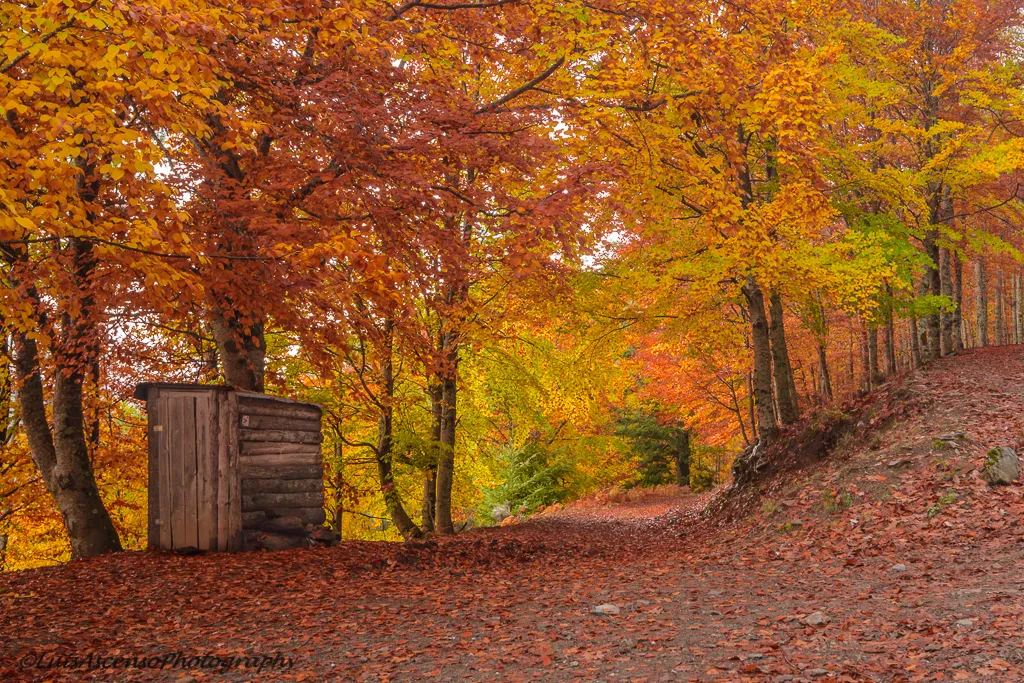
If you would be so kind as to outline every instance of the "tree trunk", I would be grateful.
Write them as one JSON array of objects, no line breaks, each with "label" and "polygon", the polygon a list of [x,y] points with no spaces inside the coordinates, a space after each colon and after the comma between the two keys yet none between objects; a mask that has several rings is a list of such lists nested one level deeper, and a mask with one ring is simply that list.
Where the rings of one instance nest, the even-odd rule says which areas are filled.
[{"label": "tree trunk", "polygon": [[1013,275],[1017,283],[1017,289],[1013,304],[1013,313],[1014,321],[1013,325],[1014,331],[1014,343],[1017,344],[1024,342],[1024,321],[1021,316],[1024,309],[1024,280],[1018,272]]},{"label": "tree trunk", "polygon": [[856,338],[852,319],[849,322],[849,343],[848,347],[849,351],[847,361],[847,374],[851,387],[855,384],[856,378],[855,364],[856,346]]},{"label": "tree trunk", "polygon": [[1024,281],[1019,272],[1012,275],[1016,284],[1013,301],[1013,318],[1014,344],[1021,344],[1024,340],[1024,319],[1022,319],[1022,312],[1024,312]]},{"label": "tree trunk", "polygon": [[452,491],[454,476],[454,465],[457,418],[457,369],[459,353],[457,337],[454,332],[449,331],[443,334],[442,348],[446,351],[447,368],[440,379],[441,389],[441,416],[440,449],[436,481],[436,491],[434,521],[435,532],[439,534],[454,534],[452,518]]},{"label": "tree trunk", "polygon": [[393,468],[393,409],[394,385],[392,336],[393,322],[389,319],[385,324],[385,339],[382,363],[382,395],[380,399],[380,415],[378,421],[378,442],[376,450],[376,457],[381,490],[391,520],[405,539],[422,537],[423,533],[411,519],[404,508],[394,477]]},{"label": "tree trunk", "polygon": [[747,377],[748,401],[748,410],[751,427],[751,434],[754,439],[758,438],[759,430],[755,409],[755,396],[753,380],[753,374],[748,372]]},{"label": "tree trunk", "polygon": [[751,327],[753,354],[753,386],[760,440],[763,446],[769,444],[778,433],[773,405],[772,394],[771,348],[768,323],[764,305],[764,299],[762,291],[757,283],[751,276],[741,290],[746,300]]},{"label": "tree trunk", "polygon": [[963,306],[963,264],[958,252],[951,252],[952,264],[952,294],[954,309],[952,313],[953,341],[952,352],[957,353],[963,351],[965,346],[964,335]]},{"label": "tree trunk", "polygon": [[819,341],[818,347],[819,381],[819,394],[821,395],[823,402],[831,402],[833,398],[833,393],[827,359],[826,348],[824,343]]},{"label": "tree trunk", "polygon": [[679,487],[689,486],[689,472],[691,452],[691,440],[689,431],[685,430],[680,438],[681,442],[675,450],[674,457],[676,480]]},{"label": "tree trunk", "polygon": [[1003,273],[1000,268],[997,277],[995,299],[995,345],[1000,346],[1005,344],[1005,331],[1004,290]]},{"label": "tree trunk", "polygon": [[423,501],[421,511],[421,527],[425,533],[433,533],[435,529],[434,519],[436,503],[438,456],[440,451],[442,424],[442,385],[431,378],[428,382],[428,393],[431,403],[431,444],[433,456],[424,473]]},{"label": "tree trunk", "polygon": [[869,336],[865,323],[860,332],[860,342],[859,347],[861,359],[861,367],[862,371],[860,384],[862,392],[870,391],[872,378],[869,344]]},{"label": "tree trunk", "polygon": [[893,295],[891,287],[887,285],[889,300],[885,310],[885,326],[884,331],[886,375],[891,378],[895,376],[898,372],[896,346],[897,348],[897,336],[895,326],[893,310]]},{"label": "tree trunk", "polygon": [[223,315],[215,312],[212,317],[211,324],[226,382],[235,387],[249,391],[264,392],[265,361],[266,345],[263,321],[255,321],[247,324],[235,314]]},{"label": "tree trunk", "polygon": [[909,322],[911,337],[911,362],[913,370],[921,367],[923,359],[922,357],[921,338],[917,317],[910,317]]},{"label": "tree trunk", "polygon": [[869,383],[872,388],[882,383],[879,361],[879,338],[877,326],[872,325],[868,331],[868,361]]},{"label": "tree trunk", "polygon": [[[941,314],[941,326],[940,349],[942,356],[950,355],[954,351],[953,332],[953,311],[943,310]],[[948,249],[940,249],[940,291],[943,296],[953,299],[953,292],[950,261],[951,255]]]},{"label": "tree trunk", "polygon": [[20,384],[19,395],[23,422],[31,455],[62,518],[70,542],[72,559],[94,556],[122,549],[118,535],[99,493],[86,445],[82,390],[83,380],[82,372],[75,367],[63,367],[59,363],[55,374],[53,411],[54,429],[52,433],[48,421],[36,341],[24,333],[16,335],[16,370]]},{"label": "tree trunk", "polygon": [[983,257],[979,255],[975,265],[975,285],[976,289],[975,296],[975,312],[977,332],[977,342],[979,346],[985,347],[989,346],[988,324],[988,304],[986,271]]},{"label": "tree trunk", "polygon": [[1011,273],[1011,283],[1009,301],[1009,319],[1007,323],[1008,332],[1007,337],[1008,343],[1013,344],[1019,343],[1019,335],[1018,322],[1016,313],[1018,298],[1018,285],[1016,273]]},{"label": "tree trunk", "polygon": [[[939,249],[936,243],[936,230],[928,229],[924,241],[926,254],[931,261],[926,267],[923,283],[924,293],[937,297],[941,295],[941,284],[938,266],[939,260]],[[925,316],[925,326],[927,343],[924,350],[925,360],[930,361],[937,359],[941,353],[941,321],[939,311]]]},{"label": "tree trunk", "polygon": [[769,331],[772,359],[773,376],[779,410],[780,421],[784,424],[792,424],[799,420],[799,406],[793,371],[789,356],[785,333],[784,320],[784,311],[781,298],[777,291],[773,290],[769,294],[770,308],[770,320]]}]

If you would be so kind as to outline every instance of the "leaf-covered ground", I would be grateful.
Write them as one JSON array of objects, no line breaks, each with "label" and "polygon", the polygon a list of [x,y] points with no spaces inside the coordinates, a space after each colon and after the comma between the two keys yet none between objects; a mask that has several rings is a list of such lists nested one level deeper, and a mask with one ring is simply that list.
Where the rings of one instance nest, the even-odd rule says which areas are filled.
[{"label": "leaf-covered ground", "polygon": [[[416,544],[347,543],[339,548],[270,553],[187,557],[150,553],[132,553],[0,576],[0,680],[435,680],[864,680],[1012,680],[1024,677],[1024,574],[1024,488],[989,488],[976,476],[989,446],[1020,446],[1024,432],[1024,350],[1013,347],[966,353],[865,399],[856,429],[824,464],[778,477],[738,520],[700,514],[705,498],[652,498],[622,505],[570,507],[516,526],[477,531],[452,539]],[[23,667],[59,654],[159,657],[179,651],[187,655],[290,656],[291,668],[202,667],[66,669]],[[619,614],[592,615],[593,606],[617,605]]]}]

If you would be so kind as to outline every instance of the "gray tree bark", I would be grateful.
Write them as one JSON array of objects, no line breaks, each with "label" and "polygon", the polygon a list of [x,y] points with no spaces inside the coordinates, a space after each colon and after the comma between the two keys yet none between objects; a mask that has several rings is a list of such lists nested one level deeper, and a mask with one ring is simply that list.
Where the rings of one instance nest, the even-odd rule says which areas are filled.
[{"label": "gray tree bark", "polygon": [[422,531],[410,518],[403,505],[394,476],[393,467],[394,378],[392,338],[393,322],[389,319],[385,324],[385,340],[381,367],[382,395],[379,399],[378,439],[376,454],[381,491],[390,517],[395,526],[405,539],[422,537]]},{"label": "gray tree bark", "polygon": [[227,314],[216,313],[212,315],[211,324],[226,382],[230,385],[249,391],[264,392],[264,383],[266,345],[263,321],[256,321],[246,324],[235,313]]},{"label": "gray tree bark", "polygon": [[826,348],[824,343],[819,342],[818,347],[818,364],[819,368],[818,377],[818,391],[822,398],[823,402],[831,402],[833,398],[833,392],[827,358]]},{"label": "gray tree bark", "polygon": [[1004,285],[1002,268],[999,268],[997,276],[995,298],[995,345],[1000,346],[1006,344],[1005,333],[1005,324]]},{"label": "gray tree bark", "polygon": [[985,348],[989,345],[988,322],[988,303],[986,270],[983,256],[979,256],[975,264],[976,291],[975,296],[975,311],[978,345]]},{"label": "gray tree bark", "polygon": [[771,346],[773,377],[780,420],[784,425],[792,424],[799,420],[799,410],[798,395],[786,340],[784,321],[784,311],[780,295],[774,289],[770,294],[770,318],[769,333]]},{"label": "gray tree bark", "polygon": [[753,371],[753,386],[760,442],[765,445],[774,440],[778,432],[773,405],[772,394],[771,348],[767,316],[765,310],[763,292],[754,278],[748,277],[742,291],[746,300],[752,335],[751,340],[754,354]]},{"label": "gray tree bark", "polygon": [[[942,356],[950,355],[954,351],[953,332],[953,311],[943,310],[941,314],[941,327],[940,348]],[[940,291],[943,296],[953,299],[953,291],[950,262],[950,253],[948,249],[940,249],[940,265],[939,269],[940,279]]]},{"label": "gray tree bark", "polygon": [[[92,297],[85,296],[76,317],[64,313],[60,338],[54,351],[53,430],[49,423],[37,342],[23,332],[15,334],[15,371],[19,381],[18,399],[31,456],[61,516],[70,542],[72,558],[89,557],[122,549],[118,534],[100,496],[88,451],[83,389],[86,372],[97,355],[97,332],[89,319],[94,305]],[[85,291],[93,267],[90,245],[75,242],[75,278]],[[40,299],[34,287],[28,287],[25,294],[35,310],[40,310]],[[45,321],[41,319],[39,327],[45,327]]]},{"label": "gray tree bark", "polygon": [[951,252],[952,264],[952,295],[954,306],[952,313],[952,353],[959,353],[965,349],[963,311],[963,264],[958,252]]},{"label": "gray tree bark", "polygon": [[456,440],[457,414],[457,369],[459,357],[459,348],[456,334],[452,330],[443,334],[442,345],[448,362],[448,366],[440,379],[441,389],[441,412],[440,451],[436,479],[436,491],[434,521],[435,532],[439,534],[451,534],[455,532],[452,517],[452,490],[454,478],[454,464]]}]

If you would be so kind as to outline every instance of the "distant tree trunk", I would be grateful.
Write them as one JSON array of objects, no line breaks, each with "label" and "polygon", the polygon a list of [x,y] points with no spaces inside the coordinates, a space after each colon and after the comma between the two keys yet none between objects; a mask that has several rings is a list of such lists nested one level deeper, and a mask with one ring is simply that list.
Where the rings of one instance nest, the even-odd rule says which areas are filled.
[{"label": "distant tree trunk", "polygon": [[213,332],[227,384],[249,391],[264,392],[264,379],[266,346],[263,322],[258,320],[246,323],[235,313],[227,314],[215,313],[211,320]]},{"label": "distant tree trunk", "polygon": [[1021,318],[1024,313],[1024,280],[1019,271],[1013,275],[1017,282],[1017,292],[1014,298],[1013,313],[1014,321],[1013,325],[1014,331],[1014,343],[1017,344],[1024,342],[1024,319]]},{"label": "distant tree trunk", "polygon": [[[930,226],[925,232],[923,241],[926,255],[930,261],[926,268],[923,284],[927,285],[927,293],[937,297],[942,295],[941,257],[938,242],[938,228]],[[930,192],[929,205],[929,223],[933,226],[946,222],[953,216],[953,206],[948,185],[940,184],[929,188]],[[927,360],[934,360],[942,354],[942,323],[940,311],[926,316],[927,344]]]},{"label": "distant tree trunk", "polygon": [[428,392],[431,402],[431,413],[432,417],[431,428],[432,447],[435,458],[429,463],[424,476],[423,500],[421,514],[421,527],[425,533],[431,533],[435,531],[434,519],[436,503],[437,479],[437,459],[436,454],[440,453],[440,448],[442,424],[442,385],[431,378],[428,388]]},{"label": "distant tree trunk", "polygon": [[1007,338],[1008,343],[1015,344],[1019,343],[1020,330],[1018,328],[1018,322],[1016,313],[1017,309],[1019,295],[1018,294],[1018,283],[1016,273],[1011,273],[1011,282],[1009,302],[1010,314],[1007,324],[1008,330]]},{"label": "distant tree trunk", "polygon": [[779,419],[784,424],[792,424],[799,420],[799,405],[793,370],[788,351],[784,323],[784,311],[780,295],[773,289],[769,294],[770,308],[770,319],[769,332],[772,357],[773,378],[779,410]]},{"label": "distant tree trunk", "polygon": [[872,374],[871,367],[869,334],[865,322],[860,331],[860,336],[859,345],[861,360],[861,390],[865,392],[870,391],[872,384]]},{"label": "distant tree trunk", "polygon": [[887,376],[892,377],[896,375],[898,371],[897,366],[897,355],[896,351],[897,341],[893,310],[893,294],[891,286],[887,284],[886,287],[889,300],[885,309],[885,322],[884,333],[886,368],[885,372]]},{"label": "distant tree trunk", "polygon": [[[941,285],[938,265],[939,261],[939,249],[936,243],[936,232],[933,228],[926,231],[924,240],[926,255],[931,259],[931,263],[927,265],[923,282],[924,293],[937,297],[941,295]],[[925,360],[930,361],[937,359],[941,353],[941,321],[939,311],[925,316],[925,326],[927,343],[925,349]]]},{"label": "distant tree trunk", "polygon": [[1000,346],[1005,344],[1005,326],[1004,291],[1003,272],[999,268],[997,277],[995,297],[995,345]]},{"label": "distant tree trunk", "polygon": [[343,535],[344,513],[344,501],[343,497],[344,485],[344,466],[341,437],[342,439],[341,430],[335,429],[334,459],[337,464],[338,499],[333,518],[333,527],[341,539]]},{"label": "distant tree trunk", "polygon": [[678,446],[674,450],[674,455],[675,472],[677,485],[681,487],[689,485],[689,472],[691,453],[691,440],[689,431],[687,430],[682,432]]},{"label": "distant tree trunk", "polygon": [[856,378],[855,367],[855,358],[857,346],[853,320],[849,320],[849,350],[847,366],[849,382],[851,386],[855,385]]},{"label": "distant tree trunk", "polygon": [[890,314],[886,322],[886,326],[883,329],[883,337],[885,360],[885,376],[892,378],[897,374],[896,337],[894,322]]},{"label": "distant tree trunk", "polygon": [[1024,283],[1019,272],[1013,274],[1014,288],[1012,313],[1013,311],[1013,335],[1015,344],[1021,344],[1024,339],[1024,321],[1021,317],[1024,310],[1024,303],[1022,303],[1022,297],[1024,297]]},{"label": "distant tree trunk", "polygon": [[436,480],[436,491],[434,521],[435,532],[441,534],[454,534],[452,518],[452,490],[454,479],[454,463],[456,439],[457,413],[457,371],[459,352],[457,337],[453,331],[444,332],[442,342],[448,364],[441,380],[441,413],[440,450]]},{"label": "distant tree trunk", "polygon": [[[121,543],[98,490],[86,441],[83,387],[88,359],[94,352],[98,333],[88,320],[94,302],[86,296],[75,319],[65,313],[59,345],[73,351],[66,355],[55,347],[53,354],[56,362],[52,408],[53,430],[49,424],[37,342],[26,333],[15,333],[15,369],[20,385],[18,396],[30,454],[61,516],[70,542],[72,558],[83,558],[121,550]],[[75,241],[76,278],[84,289],[92,271],[91,247]],[[36,310],[40,310],[38,295],[34,287],[28,287],[27,298]]]},{"label": "distant tree trunk", "polygon": [[742,291],[746,300],[752,335],[751,340],[754,354],[753,365],[753,388],[757,417],[759,438],[764,446],[770,443],[778,433],[775,414],[773,408],[772,392],[771,349],[768,320],[765,310],[763,292],[753,277],[748,277]]},{"label": "distant tree trunk", "polygon": [[909,320],[911,339],[911,364],[913,369],[917,369],[921,367],[923,359],[922,358],[921,337],[918,325],[918,318],[912,315]]},{"label": "distant tree trunk", "polygon": [[868,364],[869,382],[871,388],[881,383],[881,375],[879,361],[879,337],[877,327],[872,324],[868,331]]},{"label": "distant tree trunk", "polygon": [[986,271],[983,257],[980,254],[975,264],[975,271],[976,289],[975,296],[977,337],[979,346],[984,347],[989,346],[988,323],[988,304]]},{"label": "distant tree trunk", "polygon": [[[940,351],[943,356],[949,355],[954,351],[953,332],[953,311],[943,310],[941,314],[941,324]],[[953,294],[950,259],[951,255],[948,249],[940,249],[940,290],[942,295],[952,300]]]},{"label": "distant tree trunk", "polygon": [[381,371],[382,395],[380,399],[380,415],[378,421],[378,439],[376,454],[381,491],[391,520],[405,539],[422,537],[422,531],[411,519],[403,506],[394,476],[393,467],[393,425],[394,411],[393,407],[394,393],[393,349],[392,345],[393,321],[387,320],[385,324],[385,338]]},{"label": "distant tree trunk", "polygon": [[959,252],[951,252],[952,256],[952,296],[954,304],[954,309],[952,313],[953,339],[952,351],[957,354],[965,349],[963,310],[963,265]]},{"label": "distant tree trunk", "polygon": [[819,380],[818,391],[822,398],[823,402],[831,402],[833,398],[833,392],[827,360],[826,347],[823,341],[819,341],[818,346],[818,382]]}]

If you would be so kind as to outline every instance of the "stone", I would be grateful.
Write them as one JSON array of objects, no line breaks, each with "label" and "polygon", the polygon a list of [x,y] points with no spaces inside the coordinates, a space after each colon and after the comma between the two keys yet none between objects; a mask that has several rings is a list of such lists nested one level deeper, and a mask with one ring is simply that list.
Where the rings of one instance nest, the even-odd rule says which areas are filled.
[{"label": "stone", "polygon": [[820,626],[829,622],[822,612],[814,612],[801,619],[802,623],[809,626]]},{"label": "stone", "polygon": [[964,618],[966,619],[961,619],[955,622],[955,627],[963,629],[969,629],[973,628],[974,623],[972,619],[968,619]]},{"label": "stone", "polygon": [[619,606],[612,604],[604,604],[595,606],[591,610],[591,614],[604,615],[618,615],[621,611]]},{"label": "stone", "polygon": [[890,571],[895,572],[901,573],[907,571],[907,566],[902,563],[898,563],[891,567]]},{"label": "stone", "polygon": [[982,478],[990,485],[1007,485],[1017,479],[1019,471],[1019,459],[1013,448],[1003,446],[989,450],[982,472]]}]

